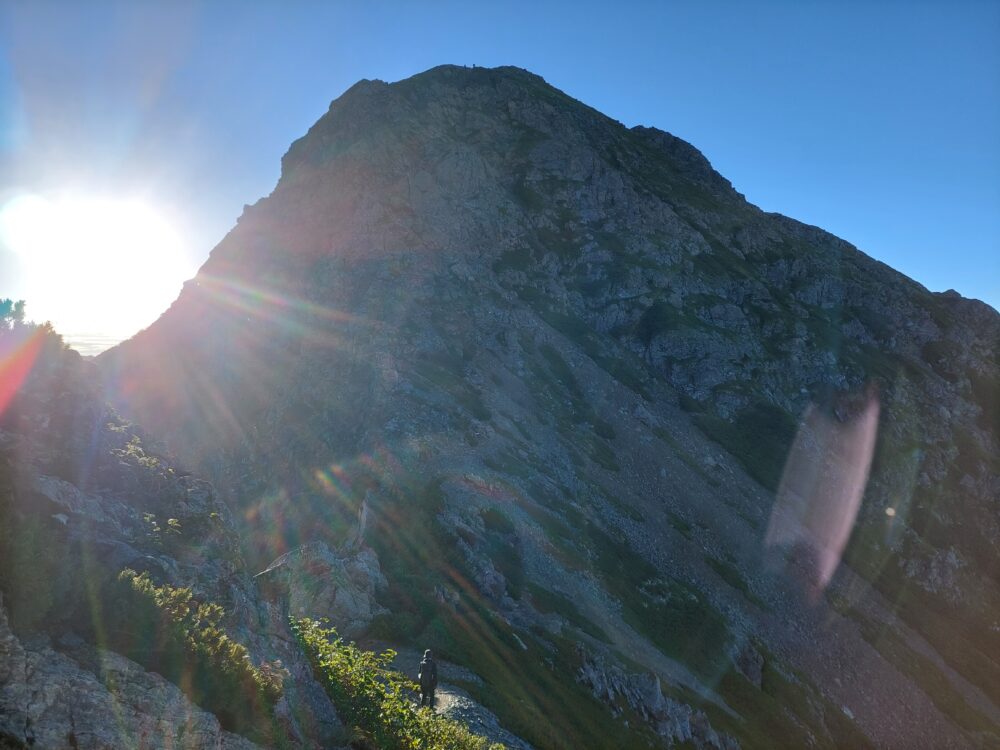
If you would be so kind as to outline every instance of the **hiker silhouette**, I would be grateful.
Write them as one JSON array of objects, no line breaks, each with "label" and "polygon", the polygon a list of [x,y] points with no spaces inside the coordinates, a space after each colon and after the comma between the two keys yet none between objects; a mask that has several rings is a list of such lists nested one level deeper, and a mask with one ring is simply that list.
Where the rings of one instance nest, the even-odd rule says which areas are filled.
[{"label": "hiker silhouette", "polygon": [[433,708],[435,700],[434,694],[438,681],[438,672],[437,665],[430,649],[425,650],[423,658],[420,664],[418,675],[418,681],[420,686],[421,700],[420,706],[427,705]]}]

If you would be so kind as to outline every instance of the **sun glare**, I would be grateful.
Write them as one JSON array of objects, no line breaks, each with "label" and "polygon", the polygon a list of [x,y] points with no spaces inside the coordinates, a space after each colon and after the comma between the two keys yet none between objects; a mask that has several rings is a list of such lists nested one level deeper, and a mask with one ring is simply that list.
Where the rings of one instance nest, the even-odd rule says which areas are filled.
[{"label": "sun glare", "polygon": [[175,299],[184,280],[194,273],[177,232],[154,208],[141,200],[99,197],[67,196],[51,199],[30,193],[11,198],[0,209],[0,241],[18,257],[30,319],[49,320],[73,344],[74,338],[113,341],[125,338],[153,322]]}]

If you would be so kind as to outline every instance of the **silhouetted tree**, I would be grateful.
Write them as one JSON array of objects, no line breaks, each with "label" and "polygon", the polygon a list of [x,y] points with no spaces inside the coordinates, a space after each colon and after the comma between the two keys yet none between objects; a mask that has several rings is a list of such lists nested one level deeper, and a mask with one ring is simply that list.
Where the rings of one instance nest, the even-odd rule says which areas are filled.
[{"label": "silhouetted tree", "polygon": [[25,300],[16,300],[6,299],[0,299],[0,328],[8,330],[24,324],[25,310]]}]

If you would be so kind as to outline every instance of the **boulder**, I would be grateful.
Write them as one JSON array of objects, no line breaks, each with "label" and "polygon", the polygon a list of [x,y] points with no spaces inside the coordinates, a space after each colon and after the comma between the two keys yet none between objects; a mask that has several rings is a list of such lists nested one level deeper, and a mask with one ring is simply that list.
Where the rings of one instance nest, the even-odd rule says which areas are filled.
[{"label": "boulder", "polygon": [[262,593],[267,598],[282,602],[290,615],[297,617],[329,618],[340,633],[347,636],[355,635],[365,629],[375,616],[387,611],[376,602],[376,594],[387,585],[380,568],[377,555],[371,548],[365,547],[349,552],[334,553],[324,542],[315,542],[298,548],[281,556],[255,577]]},{"label": "boulder", "polygon": [[147,750],[203,750],[253,750],[258,745],[222,729],[216,717],[192,704],[181,690],[155,673],[147,672],[139,665],[115,653],[79,644],[68,654],[57,651],[48,645],[25,645],[10,631],[5,611],[0,600],[0,743],[42,748],[78,748],[82,750],[115,750],[126,747],[141,747]]}]

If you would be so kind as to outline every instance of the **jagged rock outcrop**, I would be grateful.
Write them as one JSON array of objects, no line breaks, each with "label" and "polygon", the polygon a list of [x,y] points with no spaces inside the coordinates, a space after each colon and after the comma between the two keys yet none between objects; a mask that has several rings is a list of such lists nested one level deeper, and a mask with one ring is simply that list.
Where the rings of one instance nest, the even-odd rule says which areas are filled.
[{"label": "jagged rock outcrop", "polygon": [[[576,643],[601,644],[610,659],[638,661],[679,696],[746,747],[768,741],[793,746],[973,747],[1000,733],[998,545],[1000,316],[982,303],[929,291],[826,232],[750,205],[691,145],[653,128],[626,128],[517,68],[471,69],[445,66],[395,84],[363,80],[342,95],[284,158],[274,193],[250,207],[160,321],[99,360],[119,407],[165,440],[185,464],[207,475],[239,517],[256,570],[304,543],[344,544],[366,497],[373,508],[366,541],[376,551],[388,584],[370,628],[381,636],[443,646],[486,678],[480,698],[537,747],[618,746],[644,742],[642,730],[612,717],[572,675],[580,668]],[[767,533],[782,485],[802,522],[797,533]],[[817,510],[802,487],[823,487],[857,518]],[[763,675],[758,686],[753,663],[733,664],[736,643],[760,643]],[[858,434],[862,423],[875,456],[854,457],[837,436]],[[798,433],[803,414],[824,427],[825,445]],[[855,461],[850,481],[837,484],[833,457]],[[792,445],[798,457],[793,482],[782,481]]]},{"label": "jagged rock outcrop", "polygon": [[355,636],[366,628],[374,617],[387,611],[377,603],[376,593],[387,585],[380,569],[377,554],[371,549],[366,547],[343,554],[334,554],[324,542],[314,542],[287,553],[276,560],[266,569],[254,577],[265,598],[282,598],[284,610],[297,617],[328,618],[336,624],[339,633],[347,637]]},{"label": "jagged rock outcrop", "polygon": [[[138,633],[132,609],[119,607],[119,575],[125,568],[148,573],[157,584],[190,588],[196,602],[219,604],[227,613],[222,625],[233,639],[247,647],[253,663],[281,663],[291,676],[273,717],[282,742],[306,748],[340,742],[346,731],[292,638],[284,612],[275,612],[262,602],[245,565],[232,515],[208,483],[176,468],[141,432],[105,405],[93,367],[53,339],[52,345],[35,360],[15,396],[0,409],[0,595],[4,600],[0,662],[0,728],[35,747],[251,747],[253,743],[219,728],[227,722],[192,701],[182,678],[173,685],[150,668],[156,657],[157,631]],[[37,334],[0,331],[0,352],[15,338]],[[151,660],[145,667],[124,656],[125,652]],[[173,673],[184,675],[186,667],[173,663]]]},{"label": "jagged rock outcrop", "polygon": [[437,691],[437,709],[440,714],[468,726],[474,733],[487,738],[492,742],[501,743],[510,750],[534,750],[530,744],[505,729],[495,715],[473,699],[464,691],[459,688],[446,686]]},{"label": "jagged rock outcrop", "polygon": [[77,748],[81,750],[116,750],[127,747],[194,750],[252,750],[258,746],[221,728],[216,717],[192,704],[177,686],[116,653],[92,647],[68,637],[56,649],[47,644],[25,645],[11,631],[0,599],[0,744],[4,739],[14,747],[52,748]]},{"label": "jagged rock outcrop", "polygon": [[763,672],[765,660],[762,654],[750,643],[744,643],[740,648],[736,649],[732,657],[734,665],[741,675],[757,688],[762,688]]},{"label": "jagged rock outcrop", "polygon": [[694,710],[688,705],[663,696],[659,677],[654,674],[630,674],[616,666],[607,667],[600,658],[585,658],[576,678],[591,689],[597,697],[619,712],[621,702],[655,728],[656,733],[670,744],[687,742],[700,749],[709,748],[716,750],[736,750],[741,746],[734,738],[714,731],[705,712]]}]

